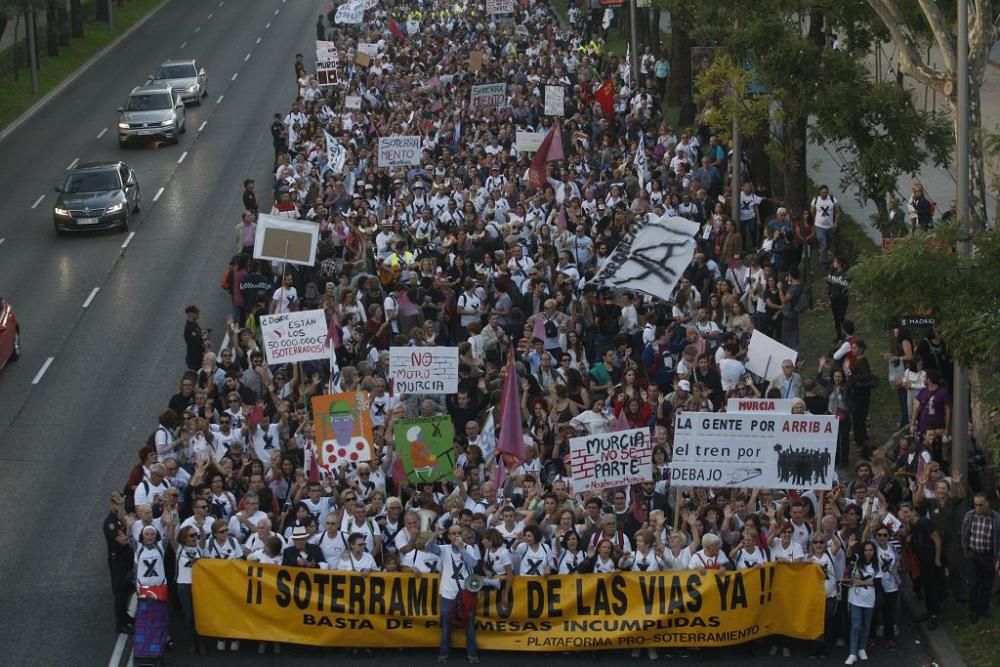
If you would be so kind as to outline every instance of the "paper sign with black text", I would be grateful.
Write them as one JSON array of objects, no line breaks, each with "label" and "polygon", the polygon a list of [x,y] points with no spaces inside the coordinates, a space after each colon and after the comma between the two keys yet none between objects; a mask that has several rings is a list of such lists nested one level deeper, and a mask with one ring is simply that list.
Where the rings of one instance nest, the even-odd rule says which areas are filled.
[{"label": "paper sign with black text", "polygon": [[419,165],[421,160],[421,136],[402,136],[396,135],[392,136],[379,138],[378,151],[378,167],[412,166]]},{"label": "paper sign with black text", "polygon": [[506,83],[493,83],[495,84],[473,85],[471,91],[471,98],[470,102],[472,109],[485,108],[494,108],[502,106],[506,100]]},{"label": "paper sign with black text", "polygon": [[545,133],[536,132],[532,132],[517,130],[516,133],[515,147],[518,152],[529,153],[533,153],[537,151],[545,137]]},{"label": "paper sign with black text", "polygon": [[565,107],[564,102],[565,90],[563,86],[559,85],[545,85],[545,107],[544,111],[545,115],[556,116],[563,116]]},{"label": "paper sign with black text", "polygon": [[365,9],[365,0],[349,0],[338,8],[333,21],[337,24],[359,24],[362,22]]},{"label": "paper sign with black text", "polygon": [[774,399],[752,398],[747,399],[737,398],[731,398],[727,400],[726,409],[728,413],[737,412],[772,412],[784,414],[791,414],[792,399]]},{"label": "paper sign with black text", "polygon": [[458,390],[458,347],[390,347],[389,377],[393,380],[393,386],[395,394],[455,394]]},{"label": "paper sign with black text", "polygon": [[335,62],[338,60],[338,56],[335,42],[316,40],[316,63],[326,63]]},{"label": "paper sign with black text", "polygon": [[485,4],[487,14],[513,14],[515,11],[515,7],[514,0],[486,0]]},{"label": "paper sign with black text", "polygon": [[574,492],[581,492],[633,484],[653,480],[652,463],[652,441],[648,429],[632,429],[616,432],[590,435],[570,439],[570,457]]},{"label": "paper sign with black text", "polygon": [[326,358],[330,355],[327,346],[327,335],[328,327],[323,309],[313,310],[260,316],[260,325],[266,360],[269,365],[307,361]]}]

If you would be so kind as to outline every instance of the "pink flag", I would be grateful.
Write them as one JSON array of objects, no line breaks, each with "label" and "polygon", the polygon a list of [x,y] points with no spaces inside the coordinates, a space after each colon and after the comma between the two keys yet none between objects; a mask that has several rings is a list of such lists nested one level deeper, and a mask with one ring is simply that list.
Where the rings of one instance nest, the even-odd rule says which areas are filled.
[{"label": "pink flag", "polygon": [[626,418],[624,412],[625,412],[624,405],[617,415],[614,427],[615,432],[622,431],[632,429]]},{"label": "pink flag", "polygon": [[545,137],[532,159],[529,169],[529,184],[536,189],[542,189],[547,181],[546,162],[564,159],[562,140],[561,125],[557,119],[553,127]]},{"label": "pink flag", "polygon": [[514,361],[513,349],[509,349],[501,401],[501,411],[500,430],[497,447],[503,464],[512,469],[525,461],[519,380]]},{"label": "pink flag", "polygon": [[308,468],[308,482],[316,482],[320,481],[320,471],[318,463],[318,453],[314,442],[311,441],[306,444],[306,451],[309,455],[310,464]]},{"label": "pink flag", "polygon": [[390,470],[391,478],[398,488],[406,479],[406,475],[402,460],[398,455],[391,466]]},{"label": "pink flag", "polygon": [[409,299],[408,294],[404,291],[402,295],[398,298],[399,310],[399,315],[404,316],[411,316],[420,314],[420,309]]},{"label": "pink flag", "polygon": [[339,317],[335,312],[328,327],[327,341],[331,346],[335,348],[340,346],[342,341],[341,340],[340,321]]},{"label": "pink flag", "polygon": [[532,331],[532,337],[543,340],[545,339],[545,326],[544,317],[539,313],[535,318]]}]

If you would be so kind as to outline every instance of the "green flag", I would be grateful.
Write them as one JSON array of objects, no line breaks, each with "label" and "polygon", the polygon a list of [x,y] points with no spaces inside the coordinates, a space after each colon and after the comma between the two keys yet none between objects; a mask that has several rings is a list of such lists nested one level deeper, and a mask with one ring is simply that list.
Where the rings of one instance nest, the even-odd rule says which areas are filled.
[{"label": "green flag", "polygon": [[454,427],[450,417],[445,416],[408,419],[397,422],[394,427],[395,447],[408,481],[415,483],[422,483],[455,479],[454,470],[456,459],[454,444]]}]

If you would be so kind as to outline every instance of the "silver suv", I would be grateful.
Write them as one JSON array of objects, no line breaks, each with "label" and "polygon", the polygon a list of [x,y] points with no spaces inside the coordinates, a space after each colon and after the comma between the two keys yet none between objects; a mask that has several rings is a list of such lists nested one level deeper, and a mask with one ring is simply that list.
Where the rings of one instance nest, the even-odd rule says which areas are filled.
[{"label": "silver suv", "polygon": [[198,64],[195,59],[186,59],[182,60],[169,60],[162,63],[155,76],[149,78],[147,84],[161,84],[170,86],[175,94],[180,95],[184,102],[200,105],[202,98],[208,96],[207,79],[207,74],[204,68],[199,68]]},{"label": "silver suv", "polygon": [[132,90],[125,104],[118,108],[120,116],[118,126],[119,143],[123,148],[130,139],[163,139],[175,144],[179,142],[179,135],[186,131],[186,116],[184,104],[180,96],[175,94],[168,85],[156,85],[138,86]]}]

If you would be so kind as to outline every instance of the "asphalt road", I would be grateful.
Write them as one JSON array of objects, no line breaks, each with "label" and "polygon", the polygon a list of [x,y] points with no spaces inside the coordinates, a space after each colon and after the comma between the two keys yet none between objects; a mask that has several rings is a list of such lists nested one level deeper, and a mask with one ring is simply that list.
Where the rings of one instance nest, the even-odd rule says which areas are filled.
[{"label": "asphalt road", "polygon": [[[14,304],[23,330],[23,358],[0,372],[0,538],[0,665],[105,665],[116,646],[101,524],[110,492],[122,486],[136,455],[183,372],[183,307],[194,302],[202,308],[203,325],[221,329],[229,303],[217,284],[233,245],[232,230],[240,214],[240,182],[248,176],[265,185],[272,153],[268,128],[271,113],[286,109],[294,88],[292,60],[312,42],[317,0],[169,0],[155,16],[0,144],[0,284],[0,292]],[[61,238],[53,232],[50,207],[68,164],[122,157],[139,173],[144,210],[133,222],[134,237],[112,233]],[[188,107],[188,131],[179,145],[119,150],[116,137],[117,106],[164,58],[197,57],[208,70],[210,95],[202,107]],[[928,661],[912,626],[905,626],[900,650],[872,655],[888,664],[921,665]],[[728,652],[693,655],[687,663],[771,664],[774,659],[737,657]],[[325,664],[345,653],[289,647],[284,654],[303,664]],[[170,664],[236,664],[234,655],[190,658],[181,646]],[[383,665],[432,659],[433,651],[377,654]],[[242,664],[268,663],[246,644],[238,656]],[[524,654],[485,654],[483,664],[526,659]],[[548,654],[528,660],[570,664],[580,659]],[[597,655],[602,664],[620,659],[618,652]]]}]

